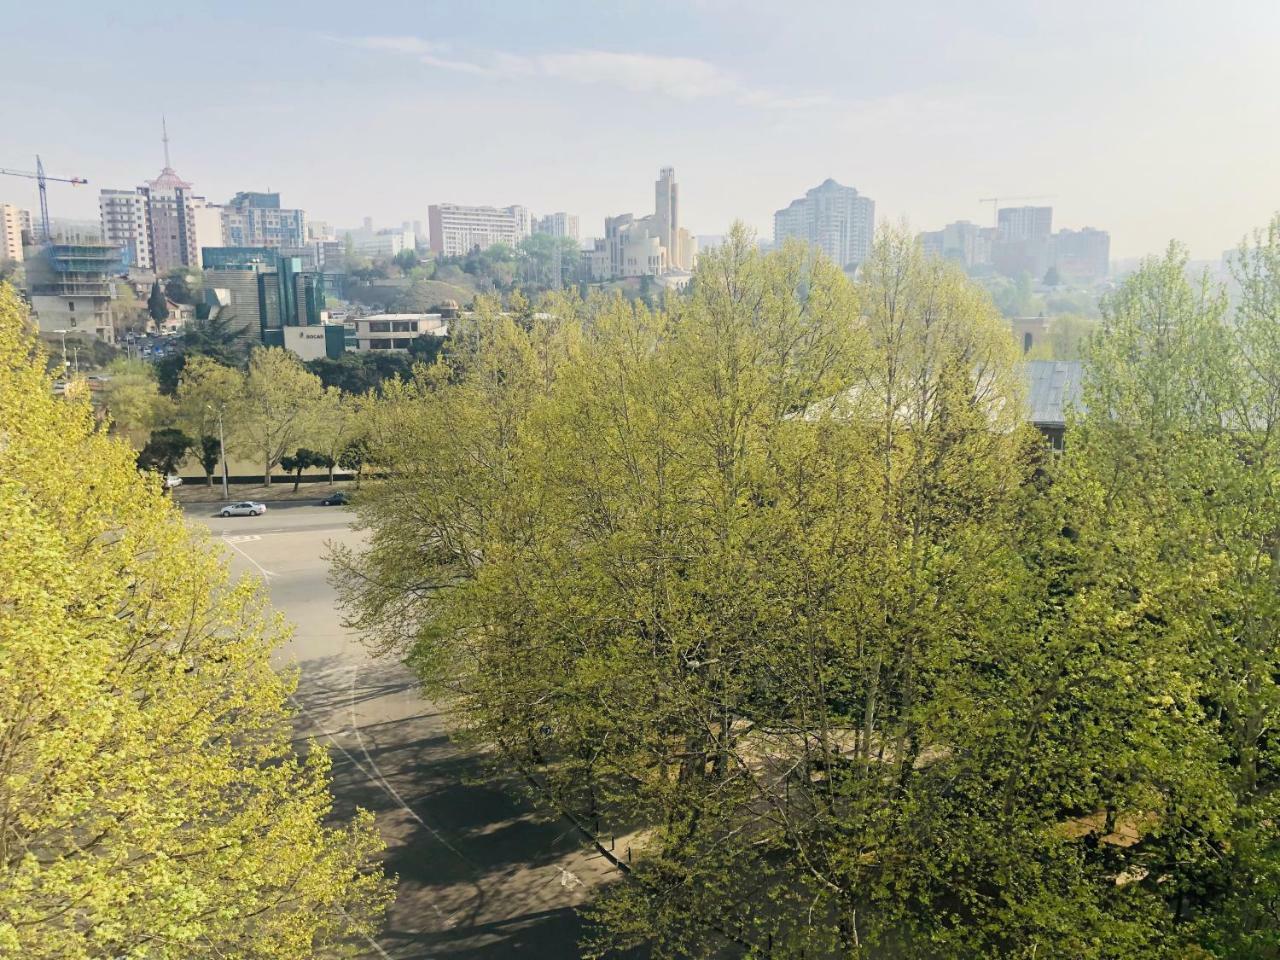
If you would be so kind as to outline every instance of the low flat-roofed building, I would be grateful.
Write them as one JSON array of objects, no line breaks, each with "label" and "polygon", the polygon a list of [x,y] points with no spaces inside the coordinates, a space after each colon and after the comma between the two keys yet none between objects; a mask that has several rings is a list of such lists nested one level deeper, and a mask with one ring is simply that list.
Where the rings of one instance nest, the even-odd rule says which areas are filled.
[{"label": "low flat-roofed building", "polygon": [[440,313],[430,314],[378,314],[349,320],[347,325],[354,325],[357,351],[386,350],[408,350],[413,340],[421,336],[444,337],[448,335],[448,325]]}]

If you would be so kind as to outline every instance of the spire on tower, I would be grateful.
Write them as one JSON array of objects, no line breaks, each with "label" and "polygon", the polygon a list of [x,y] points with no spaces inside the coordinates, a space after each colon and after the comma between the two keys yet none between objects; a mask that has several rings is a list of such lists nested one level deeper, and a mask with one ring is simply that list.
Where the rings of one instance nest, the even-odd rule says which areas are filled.
[{"label": "spire on tower", "polygon": [[171,167],[169,149],[169,139],[167,133],[167,119],[162,114],[162,128],[163,134],[162,139],[164,146],[164,165],[167,170]]}]

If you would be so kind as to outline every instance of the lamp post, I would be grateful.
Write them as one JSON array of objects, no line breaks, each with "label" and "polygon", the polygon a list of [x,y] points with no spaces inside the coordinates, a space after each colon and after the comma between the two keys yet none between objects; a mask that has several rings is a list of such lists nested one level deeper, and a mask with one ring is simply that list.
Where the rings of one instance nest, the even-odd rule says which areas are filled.
[{"label": "lamp post", "polygon": [[[228,479],[227,464],[225,454],[224,432],[223,425],[223,406],[218,406],[216,411],[219,427],[219,450],[221,466],[222,486],[223,496],[224,500],[229,500]],[[212,410],[212,405],[207,404],[206,408]]]},{"label": "lamp post", "polygon": [[61,335],[61,342],[63,366],[63,377],[66,378],[69,365],[67,355],[66,335],[68,331],[65,329],[59,329],[52,332]]}]

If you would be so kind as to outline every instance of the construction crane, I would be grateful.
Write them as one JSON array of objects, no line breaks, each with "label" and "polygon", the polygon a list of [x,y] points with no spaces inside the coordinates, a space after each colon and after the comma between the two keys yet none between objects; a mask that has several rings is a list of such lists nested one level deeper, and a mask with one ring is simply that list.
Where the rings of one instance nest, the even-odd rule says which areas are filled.
[{"label": "construction crane", "polygon": [[45,173],[41,158],[37,155],[36,172],[31,172],[0,168],[0,175],[14,176],[37,180],[39,193],[41,219],[44,240],[48,243],[52,238],[47,199],[47,181],[54,181],[77,185],[88,184],[87,179],[79,177],[66,178],[49,176]]},{"label": "construction crane", "polygon": [[1010,202],[1017,201],[1024,201],[1053,199],[1052,195],[1035,195],[1031,196],[1001,197],[980,198],[979,203],[991,203],[993,206],[993,225],[998,227],[998,216],[999,202],[1004,201]]}]

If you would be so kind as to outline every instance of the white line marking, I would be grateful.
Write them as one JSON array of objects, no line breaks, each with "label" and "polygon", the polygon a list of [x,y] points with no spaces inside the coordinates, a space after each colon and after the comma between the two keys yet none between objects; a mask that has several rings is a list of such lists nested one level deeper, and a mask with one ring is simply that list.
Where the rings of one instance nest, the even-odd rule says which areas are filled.
[{"label": "white line marking", "polygon": [[[313,714],[309,711],[291,693],[289,700],[316,728],[321,736],[329,740],[363,775],[383,788],[395,801],[399,807],[430,832],[446,846],[453,849],[437,832],[430,827],[408,806],[400,795],[387,782],[366,752],[365,755],[373,769],[369,769],[363,764],[337,740],[334,734],[324,729]],[[430,905],[448,928],[452,927],[451,917],[447,917],[434,901],[429,901]]]},{"label": "white line marking", "polygon": [[237,552],[246,559],[268,580],[276,575],[265,568],[238,545],[235,541],[224,534],[221,539],[228,546]]}]

